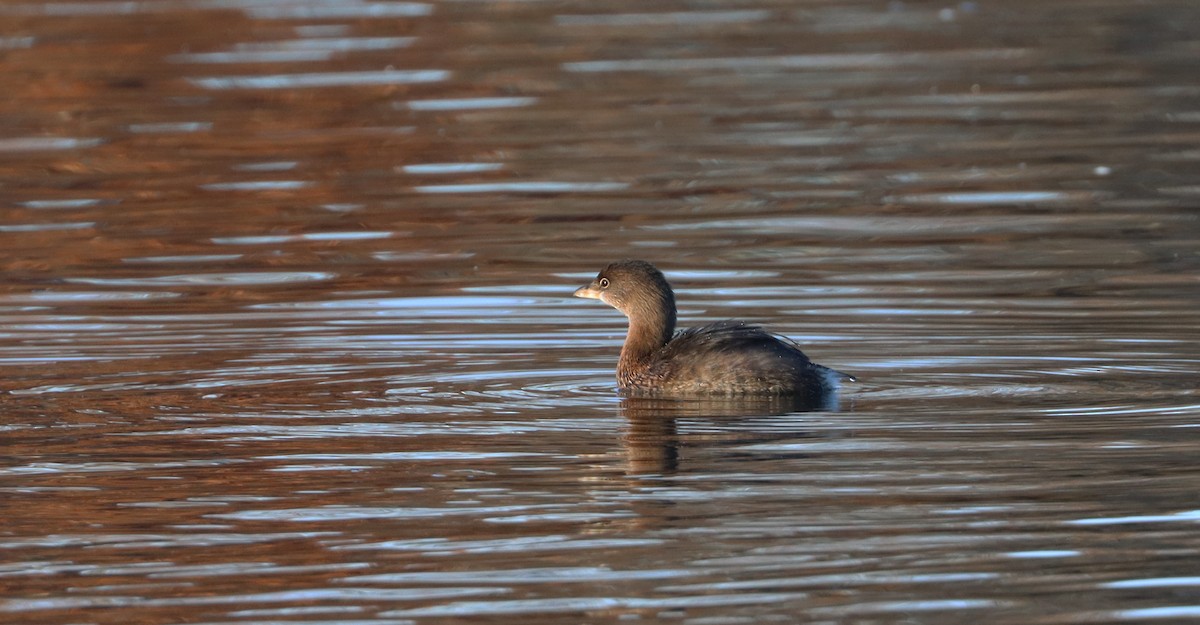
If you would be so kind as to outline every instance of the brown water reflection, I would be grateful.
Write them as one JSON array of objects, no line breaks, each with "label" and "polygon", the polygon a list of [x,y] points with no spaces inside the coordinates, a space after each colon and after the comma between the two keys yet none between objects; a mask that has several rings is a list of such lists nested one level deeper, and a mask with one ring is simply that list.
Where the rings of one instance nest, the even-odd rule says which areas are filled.
[{"label": "brown water reflection", "polygon": [[[1196,9],[1191,2],[905,2],[642,4],[345,1],[148,0],[132,2],[25,2],[0,4],[0,117],[0,353],[4,454],[0,461],[0,621],[25,623],[518,622],[680,621],[701,624],[754,622],[1013,623],[1186,622],[1200,617],[1197,354],[1198,267]],[[860,377],[831,408],[621,399],[612,387],[624,320],[569,296],[599,266],[618,257],[646,257],[665,269],[679,292],[684,324],[747,317],[797,339],[816,360]]]},{"label": "brown water reflection", "polygon": [[[680,464],[680,448],[684,441],[692,441],[696,445],[714,446],[714,439],[706,437],[680,437],[679,420],[696,420],[711,421],[722,430],[733,429],[765,419],[798,413],[821,410],[836,412],[840,406],[837,396],[823,397],[815,402],[799,397],[752,397],[733,397],[674,398],[622,397],[620,411],[626,425],[622,437],[629,466],[629,472],[633,475],[647,474],[659,476],[676,474]],[[783,437],[793,437],[795,433],[787,432]]]}]

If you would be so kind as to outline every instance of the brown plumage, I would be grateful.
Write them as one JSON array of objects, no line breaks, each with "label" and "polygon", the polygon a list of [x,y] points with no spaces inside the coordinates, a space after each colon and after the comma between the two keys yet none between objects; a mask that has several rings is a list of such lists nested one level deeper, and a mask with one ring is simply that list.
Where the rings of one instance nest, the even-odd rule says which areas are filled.
[{"label": "brown plumage", "polygon": [[622,390],[636,394],[689,395],[695,394],[742,395],[752,394],[800,396],[816,400],[835,393],[840,380],[854,378],[811,362],[792,341],[770,333],[757,326],[738,321],[724,321],[675,333],[676,309],[673,291],[662,273],[647,261],[623,260],[608,265],[589,285],[577,290],[574,296],[601,300],[625,314],[629,320],[629,328],[617,367],[617,379]]}]

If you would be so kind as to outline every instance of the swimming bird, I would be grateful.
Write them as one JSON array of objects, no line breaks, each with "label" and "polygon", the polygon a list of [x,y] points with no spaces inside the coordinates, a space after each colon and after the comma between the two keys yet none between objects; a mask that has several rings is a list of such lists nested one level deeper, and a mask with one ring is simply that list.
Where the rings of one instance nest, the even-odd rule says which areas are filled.
[{"label": "swimming bird", "polygon": [[663,274],[651,263],[640,260],[623,260],[608,264],[591,283],[574,291],[576,297],[597,299],[617,309],[628,318],[629,326],[617,366],[616,376],[621,390],[636,395],[782,395],[800,397],[815,401],[835,393],[841,381],[855,378],[812,362],[793,341],[743,321],[724,321],[676,332],[676,306],[673,290]]}]

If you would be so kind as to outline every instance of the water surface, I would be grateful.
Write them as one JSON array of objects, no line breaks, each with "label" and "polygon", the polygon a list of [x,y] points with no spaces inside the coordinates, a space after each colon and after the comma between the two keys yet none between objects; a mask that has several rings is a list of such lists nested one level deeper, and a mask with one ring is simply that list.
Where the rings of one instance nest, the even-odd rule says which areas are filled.
[{"label": "water surface", "polygon": [[[25,623],[261,623],[610,622],[1049,623],[1187,622],[1200,616],[1198,327],[1200,242],[1196,7],[1187,2],[719,3],[256,2],[249,0],[24,3],[0,6],[4,131],[0,133],[0,357],[5,453],[0,463],[0,620]],[[676,285],[684,324],[747,317],[800,341],[815,360],[858,376],[834,410],[807,411],[783,401],[621,399],[612,378],[625,321],[612,309],[568,296],[607,262],[624,256],[656,261]]]}]

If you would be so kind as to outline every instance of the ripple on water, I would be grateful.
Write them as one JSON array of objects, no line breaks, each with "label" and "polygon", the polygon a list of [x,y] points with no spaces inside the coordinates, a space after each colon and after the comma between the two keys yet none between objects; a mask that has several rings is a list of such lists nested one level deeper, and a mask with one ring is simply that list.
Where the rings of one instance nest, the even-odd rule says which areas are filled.
[{"label": "ripple on water", "polygon": [[640,226],[647,231],[741,231],[771,234],[782,232],[805,232],[812,236],[826,235],[830,236],[849,235],[859,237],[877,234],[888,239],[918,235],[945,237],[984,234],[1076,232],[1082,227],[1101,228],[1135,227],[1144,224],[1140,216],[1098,213],[1085,216],[1070,214],[1044,215],[1023,215],[1020,220],[998,220],[988,215],[883,217],[877,216],[850,217],[840,216],[771,216],[751,218],[696,221]]},{"label": "ripple on water", "polygon": [[804,599],[808,595],[801,593],[751,593],[726,595],[708,595],[685,597],[646,598],[624,597],[577,597],[498,601],[457,602],[421,608],[381,612],[380,616],[394,617],[481,616],[515,614],[549,614],[600,611],[622,609],[655,610],[684,610],[693,608],[766,604],[774,604],[785,601]]},{"label": "ripple on water", "polygon": [[326,272],[236,272],[174,275],[131,278],[66,278],[65,282],[89,284],[101,286],[208,286],[282,284],[329,280],[335,278],[337,274]]},{"label": "ripple on water", "polygon": [[586,73],[628,72],[736,71],[789,70],[831,70],[869,68],[889,68],[940,63],[993,62],[1015,61],[1034,57],[1034,50],[1015,48],[994,48],[990,49],[958,49],[921,52],[857,53],[743,57],[673,59],[641,59],[568,62],[562,64],[564,71]]},{"label": "ripple on water", "polygon": [[307,508],[257,510],[247,510],[225,513],[216,513],[204,515],[209,518],[249,521],[322,522],[338,522],[369,519],[380,519],[403,520],[441,518],[463,516],[494,516],[534,510],[569,509],[568,504],[518,504],[499,506],[471,506],[435,508],[431,507],[383,507],[336,505]]},{"label": "ripple on water", "polygon": [[[506,594],[511,591],[500,588],[456,588],[452,587],[400,589],[362,588],[333,589],[321,587],[296,590],[241,594],[196,595],[157,599],[137,596],[80,596],[38,599],[14,599],[0,602],[0,611],[15,612],[76,609],[100,607],[130,606],[134,605],[160,607],[268,603],[295,603],[317,601],[412,601]],[[339,619],[337,623],[346,623]]]},{"label": "ripple on water", "polygon": [[[193,10],[226,11],[240,9],[250,18],[268,20],[313,20],[346,18],[361,19],[384,19],[406,17],[423,17],[432,13],[432,5],[426,3],[397,1],[344,0],[333,2],[300,3],[296,2],[264,2],[253,0],[191,0],[185,3],[187,8]],[[0,6],[0,14],[68,16],[121,15],[178,11],[181,3],[171,2],[123,0],[90,0],[86,2],[66,1],[38,3],[14,3]],[[303,26],[296,29],[324,33],[341,33],[342,25]]]},{"label": "ripple on water", "polygon": [[95,138],[50,137],[34,137],[0,138],[0,153],[9,152],[50,151],[79,149],[93,147],[102,143],[103,139]]},{"label": "ripple on water", "polygon": [[590,583],[616,581],[632,579],[642,580],[671,579],[698,575],[699,571],[686,569],[660,569],[616,570],[606,567],[542,567],[536,568],[502,569],[462,571],[435,571],[347,576],[338,581],[345,583],[497,583],[524,584],[549,582],[558,583]]},{"label": "ripple on water", "polygon": [[460,260],[472,258],[476,256],[476,252],[404,252],[382,251],[372,253],[371,257],[377,260],[388,262],[410,262],[427,261],[438,262],[450,260]]},{"label": "ripple on water", "polygon": [[12,37],[4,36],[0,36],[0,50],[10,50],[28,48],[32,47],[36,40],[34,37],[28,36]]},{"label": "ripple on water", "polygon": [[37,292],[0,296],[0,301],[16,303],[29,303],[33,304],[52,303],[72,303],[87,304],[99,302],[120,301],[135,301],[179,297],[180,293],[156,291],[40,291]]},{"label": "ripple on water", "polygon": [[167,57],[168,61],[178,63],[213,64],[268,63],[320,62],[332,60],[336,54],[331,50],[309,49],[289,49],[287,50],[248,50],[224,52],[190,53],[173,54]]},{"label": "ripple on water", "polygon": [[352,571],[370,568],[371,564],[358,562],[342,563],[329,563],[309,565],[281,565],[270,562],[252,561],[233,561],[214,564],[185,564],[174,562],[153,563],[145,562],[123,566],[118,564],[98,566],[76,565],[71,569],[65,569],[83,575],[143,575],[152,579],[164,579],[184,577],[219,577],[236,576],[244,574],[273,575],[307,572],[333,572]]},{"label": "ripple on water", "polygon": [[552,551],[573,551],[600,549],[616,549],[661,546],[666,541],[654,538],[626,538],[586,536],[582,537],[561,535],[526,535],[503,538],[470,540],[454,540],[438,537],[344,544],[331,546],[333,551],[381,551],[414,552],[429,556],[446,556],[460,554],[499,554]]},{"label": "ripple on water", "polygon": [[1122,620],[1167,619],[1200,618],[1200,605],[1185,605],[1183,606],[1170,606],[1124,610],[1119,610],[1099,615],[1099,620],[1104,620],[1104,616],[1110,616]]},{"label": "ripple on water", "polygon": [[[766,278],[778,277],[781,272],[762,270],[676,269],[672,269],[662,272],[671,280],[679,279],[684,280],[716,280],[732,282],[743,279]],[[596,275],[596,271],[580,271],[576,272],[564,272],[554,273],[555,276],[573,280],[592,280]],[[775,292],[788,287],[738,287],[744,290],[752,292],[757,289],[764,289],[768,292]],[[531,287],[547,290],[563,290],[564,286],[552,285],[545,286]],[[711,289],[705,289],[703,293],[711,293]],[[521,285],[519,288],[528,288]]]},{"label": "ripple on water", "polygon": [[1010,558],[1017,559],[1047,559],[1072,558],[1081,556],[1083,553],[1076,550],[1033,550],[1031,551],[1019,551],[1009,552],[1004,555]]},{"label": "ripple on water", "polygon": [[210,240],[217,244],[242,245],[253,245],[282,243],[306,241],[347,241],[385,239],[395,236],[395,232],[385,231],[345,231],[343,232],[321,232],[287,235],[259,235],[224,237],[215,237]]},{"label": "ripple on water", "polygon": [[0,225],[0,232],[40,232],[59,231],[82,230],[93,228],[96,222],[59,222],[57,223],[23,224],[8,224]]},{"label": "ripple on water", "polygon": [[510,182],[432,185],[414,186],[414,190],[421,193],[438,194],[514,193],[543,194],[578,193],[594,193],[618,191],[629,188],[629,183],[613,182],[566,182],[544,181]]},{"label": "ripple on water", "polygon": [[503,169],[504,165],[500,163],[427,163],[425,164],[412,164],[402,166],[402,172],[417,175],[436,175],[498,171]]},{"label": "ripple on water", "polygon": [[834,615],[845,616],[875,614],[896,614],[974,610],[1012,606],[1015,602],[989,599],[930,599],[926,600],[890,601],[859,603],[844,606],[812,608],[813,615]]},{"label": "ripple on water", "polygon": [[132,263],[205,263],[224,262],[237,260],[243,257],[243,254],[197,254],[191,255],[149,256],[125,258],[121,262]]},{"label": "ripple on water", "polygon": [[[403,422],[336,422],[319,425],[272,425],[258,424],[201,426],[142,432],[117,433],[113,436],[146,437],[210,437],[230,441],[255,441],[389,437],[408,438],[422,436],[499,437],[540,432],[579,432],[616,434],[620,425],[613,419],[600,418],[592,419],[579,418],[571,419],[549,418],[526,420],[505,420],[496,418],[488,421]],[[460,407],[423,404],[403,410],[393,409],[391,416],[410,414],[426,417],[433,415],[451,415],[473,412]],[[270,418],[272,415],[250,414],[244,418]],[[279,418],[298,418],[294,410]],[[305,418],[322,418],[304,413]]]},{"label": "ripple on water", "polygon": [[336,87],[341,86],[401,85],[440,82],[448,79],[451,72],[444,70],[380,70],[374,71],[330,72],[318,73],[262,75],[258,76],[223,76],[188,78],[188,81],[199,87],[212,90],[251,89],[262,89],[266,90],[283,89]]},{"label": "ripple on water", "polygon": [[405,102],[396,103],[394,107],[416,111],[450,111],[515,108],[529,106],[539,101],[537,97],[481,97],[479,98],[456,98],[412,100]]},{"label": "ripple on water", "polygon": [[232,169],[239,171],[288,171],[294,169],[299,165],[299,161],[265,161],[263,162],[257,162],[234,165]]},{"label": "ripple on water", "polygon": [[[479,319],[480,309],[513,309],[513,313],[520,309],[529,309],[539,301],[535,298],[526,298],[491,296],[445,296],[373,298],[294,302],[276,302],[252,305],[251,309],[276,310],[352,310],[379,311],[391,309],[402,310],[422,309],[430,316],[447,316]],[[479,320],[494,324],[494,319]]]},{"label": "ripple on water", "polygon": [[351,0],[344,2],[297,3],[272,3],[264,5],[251,4],[243,9],[252,19],[285,19],[308,20],[333,19],[362,19],[366,18],[383,19],[427,16],[433,12],[432,4],[399,1],[373,2],[358,0]]},{"label": "ripple on water", "polygon": [[140,134],[182,134],[204,132],[210,131],[214,125],[210,122],[162,122],[160,123],[149,123],[129,124],[128,129],[131,133]]},{"label": "ripple on water", "polygon": [[1087,518],[1070,520],[1063,522],[1068,525],[1079,526],[1102,526],[1157,523],[1200,523],[1200,510],[1181,511],[1181,512],[1148,515],[1141,515]]},{"label": "ripple on water", "polygon": [[293,190],[308,188],[315,185],[313,181],[297,180],[264,180],[262,181],[245,181],[218,183],[212,183],[200,185],[201,189],[216,191],[270,191]]},{"label": "ripple on water", "polygon": [[1200,577],[1192,576],[1186,577],[1150,578],[1123,580],[1101,584],[1101,587],[1108,588],[1164,588],[1187,587],[1200,587]]},{"label": "ripple on water", "polygon": [[61,548],[68,547],[116,549],[167,548],[182,547],[208,547],[226,545],[243,545],[259,543],[340,536],[341,532],[329,531],[309,531],[305,532],[275,532],[253,533],[227,532],[196,532],[188,534],[127,533],[111,534],[100,533],[90,534],[54,534],[28,538],[0,538],[0,548],[10,549],[27,548]]},{"label": "ripple on water", "polygon": [[106,202],[104,200],[93,198],[82,198],[78,199],[33,200],[20,202],[17,204],[27,208],[36,209],[62,209],[85,208],[99,205]]},{"label": "ripple on water", "polygon": [[1095,192],[1035,191],[990,191],[914,194],[884,197],[882,201],[890,203],[907,204],[990,205],[1030,204],[1071,202],[1082,203],[1095,201],[1099,196]]},{"label": "ripple on water", "polygon": [[332,59],[336,54],[357,51],[386,50],[407,47],[415,41],[416,37],[315,37],[311,38],[237,44],[232,51],[176,54],[166,57],[168,61],[183,63],[209,63],[214,64],[325,61]]},{"label": "ripple on water", "polygon": [[297,454],[258,456],[259,460],[310,461],[343,461],[347,460],[372,461],[448,461],[481,460],[504,458],[520,458],[553,456],[552,454],[528,452],[477,452],[428,450],[417,452],[388,452],[349,454],[332,453],[312,454]]},{"label": "ripple on water", "polygon": [[815,588],[828,587],[848,588],[868,586],[892,586],[912,584],[941,584],[992,580],[1000,577],[998,573],[984,572],[923,573],[908,571],[864,572],[856,571],[843,574],[790,576],[781,578],[763,578],[743,581],[664,586],[658,590],[674,592],[702,592],[759,589]]},{"label": "ripple on water", "polygon": [[0,468],[0,475],[43,475],[47,474],[64,475],[87,473],[101,473],[205,467],[214,467],[240,463],[240,460],[211,461],[171,461],[142,463],[114,461],[110,462],[86,462],[74,463],[52,462],[40,462],[19,466]]},{"label": "ripple on water", "polygon": [[699,10],[679,12],[560,15],[555,16],[555,23],[564,26],[615,26],[619,27],[648,25],[655,26],[692,25],[743,23],[762,21],[773,15],[773,11],[756,9],[727,11],[715,10]]}]

